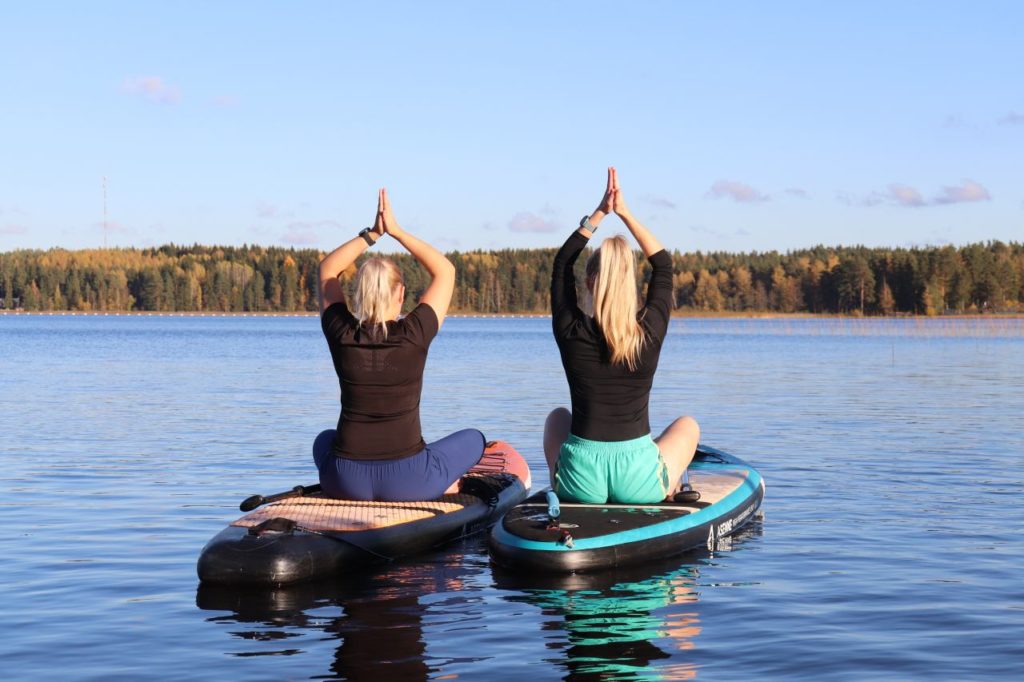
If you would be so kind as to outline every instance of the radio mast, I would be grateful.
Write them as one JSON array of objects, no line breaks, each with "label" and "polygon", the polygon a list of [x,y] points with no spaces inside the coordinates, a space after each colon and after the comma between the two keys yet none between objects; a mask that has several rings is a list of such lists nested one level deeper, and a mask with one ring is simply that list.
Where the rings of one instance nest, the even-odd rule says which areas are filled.
[{"label": "radio mast", "polygon": [[107,179],[104,175],[102,184],[103,188],[103,220],[104,242],[104,249],[107,249]]}]

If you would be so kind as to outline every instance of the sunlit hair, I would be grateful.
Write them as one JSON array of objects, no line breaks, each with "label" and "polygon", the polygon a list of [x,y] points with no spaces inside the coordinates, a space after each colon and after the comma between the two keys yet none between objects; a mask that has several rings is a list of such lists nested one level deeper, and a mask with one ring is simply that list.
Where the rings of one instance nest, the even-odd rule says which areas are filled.
[{"label": "sunlit hair", "polygon": [[360,322],[379,327],[386,339],[387,333],[388,313],[397,290],[403,283],[402,275],[398,267],[390,260],[383,258],[370,258],[361,265],[356,276],[356,289],[354,297],[354,314]]},{"label": "sunlit hair", "polygon": [[626,240],[620,234],[604,239],[600,248],[593,252],[586,264],[586,275],[593,301],[593,316],[607,343],[612,364],[625,364],[631,372],[636,369],[645,338],[643,330],[637,320],[639,303],[636,279],[635,257]]}]

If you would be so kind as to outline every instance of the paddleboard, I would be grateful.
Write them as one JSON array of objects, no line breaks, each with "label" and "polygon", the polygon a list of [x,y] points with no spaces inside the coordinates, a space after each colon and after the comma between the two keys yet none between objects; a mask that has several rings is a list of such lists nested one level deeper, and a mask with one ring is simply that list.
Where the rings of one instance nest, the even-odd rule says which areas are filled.
[{"label": "paddleboard", "polygon": [[283,585],[334,576],[367,564],[383,562],[421,552],[441,544],[487,529],[512,507],[524,499],[531,484],[530,469],[520,454],[505,441],[488,442],[483,458],[460,480],[460,492],[432,500],[409,502],[368,502],[331,499],[316,493],[276,501],[238,518],[212,539],[202,551],[196,568],[203,583],[242,585]]},{"label": "paddleboard", "polygon": [[557,510],[544,491],[530,497],[513,508],[492,530],[489,542],[490,554],[495,563],[509,568],[548,572],[587,572],[637,565],[676,555],[697,547],[716,548],[720,542],[752,519],[762,503],[765,487],[763,478],[755,468],[738,458],[716,448],[700,445],[688,470],[690,485],[701,494],[696,502],[668,502],[648,505],[580,504],[557,501]]}]

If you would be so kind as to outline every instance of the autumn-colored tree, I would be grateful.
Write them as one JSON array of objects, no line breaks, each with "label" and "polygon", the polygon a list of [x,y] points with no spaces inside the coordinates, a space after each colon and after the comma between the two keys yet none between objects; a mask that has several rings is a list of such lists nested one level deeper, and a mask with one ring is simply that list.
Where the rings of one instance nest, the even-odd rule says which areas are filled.
[{"label": "autumn-colored tree", "polygon": [[[1024,244],[993,242],[957,247],[900,249],[832,248],[820,246],[788,253],[672,252],[676,307],[685,310],[786,311],[884,313],[919,313],[1017,311],[1024,309]],[[0,307],[39,310],[315,311],[318,262],[323,254],[315,250],[252,246],[235,247],[168,244],[154,249],[26,250],[0,253]],[[450,254],[457,271],[452,312],[546,313],[554,249],[507,249]],[[392,254],[405,277],[407,291],[406,310],[411,309],[427,285],[428,276],[409,254]],[[641,258],[637,285],[643,294],[650,266]],[[358,263],[342,276],[344,286],[350,286]],[[577,265],[581,282],[584,255]]]}]

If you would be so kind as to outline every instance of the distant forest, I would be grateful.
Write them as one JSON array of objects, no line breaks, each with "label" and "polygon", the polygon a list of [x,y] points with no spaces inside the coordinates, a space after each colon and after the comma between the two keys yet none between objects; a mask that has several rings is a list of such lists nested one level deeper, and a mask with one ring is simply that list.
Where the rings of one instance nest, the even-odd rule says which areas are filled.
[{"label": "distant forest", "polygon": [[[695,312],[779,312],[838,313],[868,315],[1024,312],[1024,244],[995,241],[968,245],[904,249],[822,246],[785,253],[673,253],[676,310]],[[38,311],[288,312],[317,310],[315,282],[321,251],[257,246],[228,247],[169,245],[150,249],[24,250],[0,253],[0,309]],[[457,268],[457,283],[451,311],[465,313],[547,313],[553,249],[453,252],[448,255]],[[428,279],[424,270],[407,254],[391,256],[404,271],[410,306],[423,290]],[[647,278],[649,268],[645,261],[639,277]],[[355,266],[344,275],[351,281]]]}]

